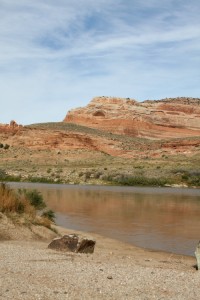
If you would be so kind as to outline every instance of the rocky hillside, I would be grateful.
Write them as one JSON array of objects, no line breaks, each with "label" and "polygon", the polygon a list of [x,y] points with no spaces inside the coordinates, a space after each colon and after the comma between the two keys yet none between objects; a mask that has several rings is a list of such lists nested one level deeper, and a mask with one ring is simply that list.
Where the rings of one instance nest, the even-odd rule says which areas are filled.
[{"label": "rocky hillside", "polygon": [[200,136],[200,98],[165,98],[167,99],[153,101],[149,100],[142,102],[127,98],[97,97],[92,100],[86,107],[74,109],[68,112],[63,122],[79,124],[92,128],[97,128],[109,132],[126,135],[134,137],[141,137],[157,139],[164,138],[178,138],[196,136]]},{"label": "rocky hillside", "polygon": [[0,180],[15,180],[38,182],[58,182],[83,184],[87,183],[98,184],[112,183],[134,185],[134,184],[151,185],[176,184],[186,186],[200,186],[200,176],[199,172],[200,158],[200,99],[184,98],[168,99],[156,101],[145,101],[139,104],[136,100],[102,97],[93,99],[88,106],[70,111],[67,115],[64,122],[35,124],[23,127],[13,121],[6,125],[0,124]]}]

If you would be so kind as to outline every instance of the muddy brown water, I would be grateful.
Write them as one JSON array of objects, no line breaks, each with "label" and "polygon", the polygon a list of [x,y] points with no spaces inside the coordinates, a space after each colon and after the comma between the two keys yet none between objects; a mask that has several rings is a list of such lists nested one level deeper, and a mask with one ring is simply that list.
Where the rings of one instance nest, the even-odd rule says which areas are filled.
[{"label": "muddy brown water", "polygon": [[36,189],[41,192],[48,207],[56,212],[56,224],[74,230],[78,230],[92,233],[96,233],[142,247],[155,250],[161,250],[174,253],[193,256],[196,245],[200,239],[200,189],[162,188],[115,187],[107,186],[87,186],[65,185],[37,184],[27,183],[11,183],[11,187],[18,188]]}]

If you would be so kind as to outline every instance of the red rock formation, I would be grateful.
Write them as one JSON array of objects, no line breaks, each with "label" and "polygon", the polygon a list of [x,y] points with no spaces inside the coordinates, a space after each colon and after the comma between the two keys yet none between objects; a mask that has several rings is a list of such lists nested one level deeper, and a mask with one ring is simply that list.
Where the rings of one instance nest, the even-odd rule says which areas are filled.
[{"label": "red rock formation", "polygon": [[18,124],[17,123],[16,121],[12,120],[11,119],[10,124],[1,124],[0,122],[0,133],[7,132],[17,132],[18,130],[23,128],[23,126]]},{"label": "red rock formation", "polygon": [[16,128],[17,128],[21,125],[18,125],[16,121],[12,120],[11,119],[9,127],[13,129]]},{"label": "red rock formation", "polygon": [[196,136],[200,136],[200,98],[173,98],[154,101],[147,100],[143,102],[139,102],[126,98],[96,97],[86,107],[74,109],[68,112],[63,122],[80,124],[92,128],[96,128],[114,133],[123,134],[131,136],[154,138],[170,138]]}]

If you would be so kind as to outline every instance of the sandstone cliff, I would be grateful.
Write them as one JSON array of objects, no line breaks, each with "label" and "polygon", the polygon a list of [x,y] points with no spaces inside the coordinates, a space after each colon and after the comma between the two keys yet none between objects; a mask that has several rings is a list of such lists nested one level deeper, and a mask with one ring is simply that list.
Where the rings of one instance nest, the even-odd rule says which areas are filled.
[{"label": "sandstone cliff", "polygon": [[127,98],[103,97],[95,97],[86,107],[74,109],[68,112],[63,122],[80,124],[92,128],[97,128],[109,132],[131,136],[153,138],[174,138],[196,136],[200,136],[200,98],[188,98],[184,97],[180,98],[168,98],[161,100],[154,100],[156,101],[147,100],[143,102],[138,102],[135,100]]}]

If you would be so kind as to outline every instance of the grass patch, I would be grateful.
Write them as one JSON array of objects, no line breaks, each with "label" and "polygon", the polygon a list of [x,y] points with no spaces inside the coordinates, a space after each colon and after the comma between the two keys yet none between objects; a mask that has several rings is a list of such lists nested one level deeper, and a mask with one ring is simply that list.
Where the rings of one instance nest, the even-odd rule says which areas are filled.
[{"label": "grass patch", "polygon": [[178,176],[179,176],[181,182],[182,182],[190,186],[200,187],[200,171],[195,169],[191,170],[183,169],[183,168],[181,169],[176,169],[172,172]]},{"label": "grass patch", "polygon": [[5,170],[1,169],[0,170],[0,181],[5,182],[20,182],[21,180],[21,176],[15,176],[7,174]]},{"label": "grass patch", "polygon": [[56,178],[56,182],[54,178],[44,177],[33,176],[23,177],[20,175],[10,175],[4,170],[0,169],[0,181],[3,182],[21,182],[26,181],[34,183],[62,183],[62,182],[59,178],[59,177]]},{"label": "grass patch", "polygon": [[34,183],[52,183],[50,184],[55,183],[62,183],[62,181],[58,178],[56,178],[56,182],[54,179],[43,177],[35,177],[29,176],[26,181]]},{"label": "grass patch", "polygon": [[161,186],[161,187],[171,183],[168,179],[162,178],[150,178],[140,175],[142,176],[131,176],[120,174],[122,175],[114,176],[112,175],[104,176],[103,180],[104,180],[112,184],[118,185],[129,186]]},{"label": "grass patch", "polygon": [[17,223],[19,223],[19,220],[23,220],[23,224],[29,225],[34,224],[44,226],[51,229],[51,224],[55,219],[55,214],[52,210],[48,210],[44,211],[44,208],[46,208],[46,205],[40,192],[35,190],[31,191],[27,191],[26,189],[20,189],[17,191],[15,191],[6,184],[1,182],[0,189],[0,212],[8,216]]},{"label": "grass patch", "polygon": [[24,194],[17,193],[15,192],[8,186],[4,183],[3,182],[0,186],[0,212],[5,213],[16,213],[20,214],[25,213],[32,216],[33,218],[36,214],[36,210],[35,209],[27,199]]}]

